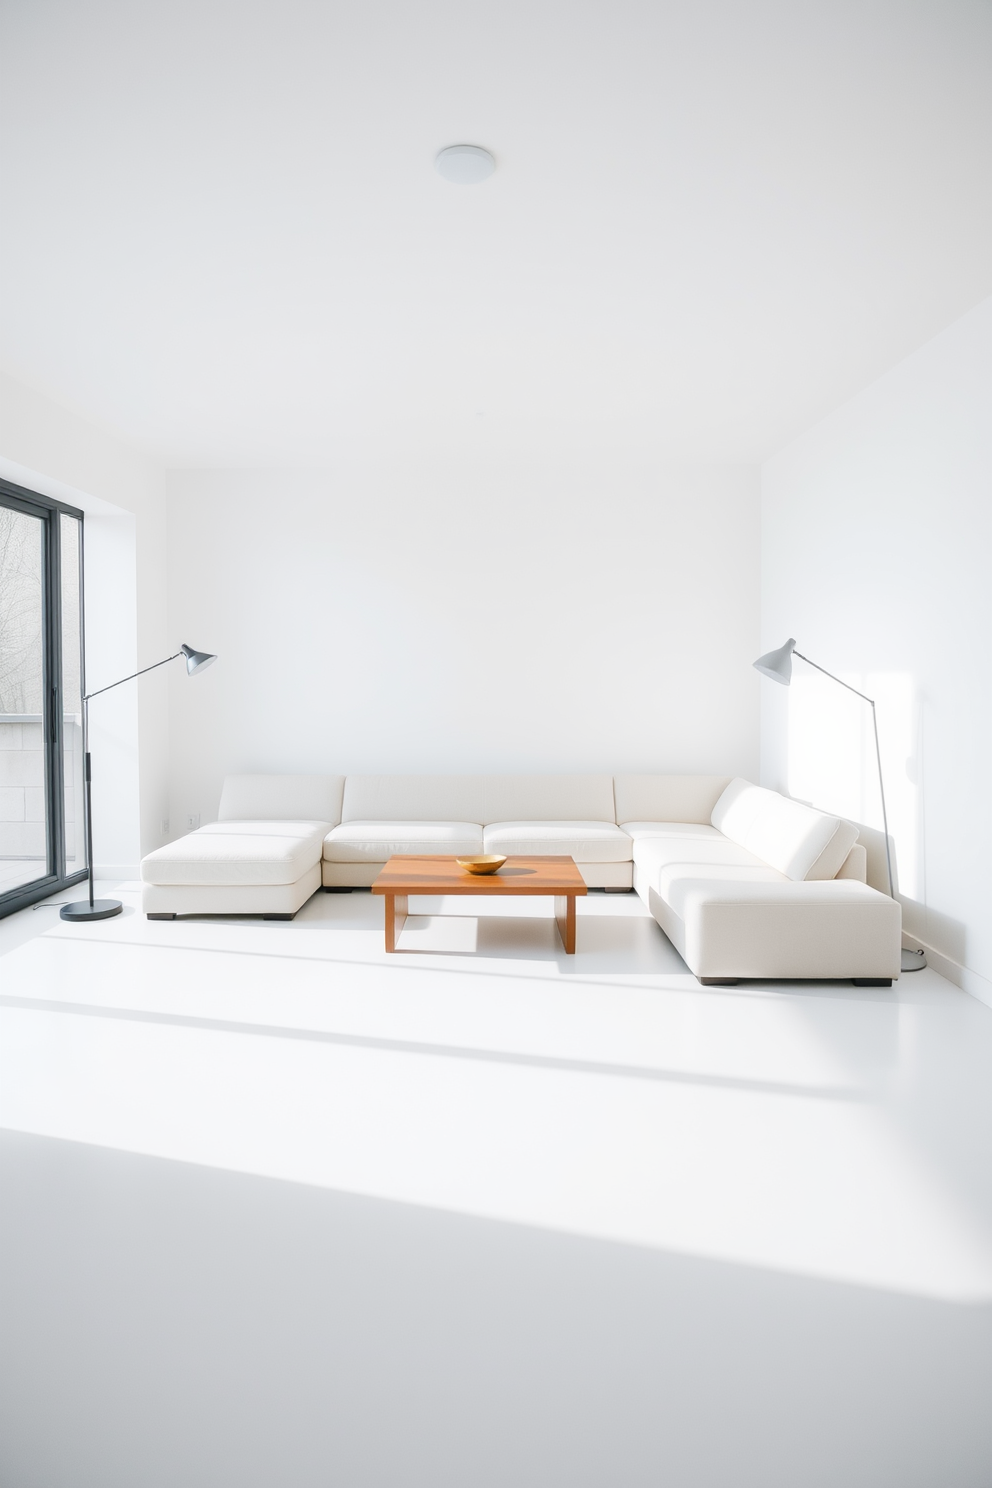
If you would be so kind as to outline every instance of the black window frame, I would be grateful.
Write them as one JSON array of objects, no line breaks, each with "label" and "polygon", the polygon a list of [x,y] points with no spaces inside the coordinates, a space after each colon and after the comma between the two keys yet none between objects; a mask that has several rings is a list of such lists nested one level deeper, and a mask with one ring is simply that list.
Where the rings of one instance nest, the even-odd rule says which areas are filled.
[{"label": "black window frame", "polygon": [[42,729],[44,748],[46,812],[46,871],[43,876],[0,895],[0,919],[87,879],[89,866],[66,874],[64,767],[64,672],[62,650],[61,519],[62,514],[79,520],[80,693],[85,694],[84,512],[76,507],[0,478],[0,505],[23,512],[43,521],[42,601],[43,613],[43,690]]}]

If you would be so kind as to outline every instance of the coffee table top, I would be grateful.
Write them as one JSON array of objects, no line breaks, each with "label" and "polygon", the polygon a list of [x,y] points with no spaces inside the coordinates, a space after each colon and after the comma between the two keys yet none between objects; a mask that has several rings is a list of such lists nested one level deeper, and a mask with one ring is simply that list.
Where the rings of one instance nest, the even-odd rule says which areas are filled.
[{"label": "coffee table top", "polygon": [[392,855],[371,887],[373,893],[387,894],[549,895],[554,894],[586,895],[586,884],[572,856],[512,855],[494,875],[474,875],[459,867],[455,856],[425,855]]}]

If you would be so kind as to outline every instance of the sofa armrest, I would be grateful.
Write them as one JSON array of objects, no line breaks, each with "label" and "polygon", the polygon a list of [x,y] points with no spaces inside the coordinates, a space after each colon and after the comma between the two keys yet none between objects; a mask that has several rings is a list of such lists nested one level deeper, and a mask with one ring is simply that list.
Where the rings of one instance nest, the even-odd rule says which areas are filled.
[{"label": "sofa armrest", "polygon": [[867,853],[865,847],[859,843],[854,843],[847,857],[836,875],[836,879],[849,879],[867,883]]}]

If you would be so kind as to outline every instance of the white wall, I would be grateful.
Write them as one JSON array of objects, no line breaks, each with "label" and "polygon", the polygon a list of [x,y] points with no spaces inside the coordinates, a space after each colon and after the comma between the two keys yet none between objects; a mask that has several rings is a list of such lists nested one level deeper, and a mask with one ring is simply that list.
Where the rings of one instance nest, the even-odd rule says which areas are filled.
[{"label": "white wall", "polygon": [[220,663],[200,678],[172,677],[173,831],[184,830],[188,812],[214,816],[226,771],[513,771],[646,770],[756,772],[759,680],[750,668],[758,638],[758,485],[756,469],[730,466],[636,469],[498,464],[491,460],[446,467],[370,466],[327,474],[207,472],[169,475],[170,627],[179,639],[220,654]]},{"label": "white wall", "polygon": [[[170,638],[166,628],[166,509],[164,475],[151,462],[81,417],[6,376],[0,374],[0,476],[83,509],[85,518],[87,688],[93,690],[168,654]],[[133,876],[140,857],[163,841],[162,823],[168,817],[168,687],[153,677],[111,693],[91,706],[91,741],[94,775],[94,856],[99,874]]]},{"label": "white wall", "polygon": [[[909,935],[935,950],[937,967],[992,1004],[992,687],[992,580],[992,299],[979,306],[766,464],[763,474],[763,649],[795,636],[800,650],[876,699],[898,881]],[[767,783],[881,826],[867,707],[797,662],[792,689],[763,684],[763,775]]]}]

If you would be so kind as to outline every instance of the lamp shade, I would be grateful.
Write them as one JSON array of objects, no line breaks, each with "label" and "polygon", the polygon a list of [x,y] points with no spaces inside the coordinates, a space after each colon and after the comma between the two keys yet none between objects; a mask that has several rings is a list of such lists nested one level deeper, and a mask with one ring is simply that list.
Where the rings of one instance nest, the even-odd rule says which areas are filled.
[{"label": "lamp shade", "polygon": [[197,651],[183,643],[180,648],[186,659],[187,672],[190,676],[207,667],[217,660],[216,655]]},{"label": "lamp shade", "polygon": [[792,670],[792,654],[796,645],[795,638],[790,638],[783,646],[759,657],[753,664],[760,673],[787,687],[791,682]]}]

